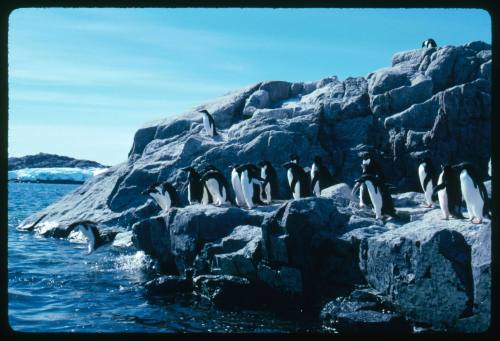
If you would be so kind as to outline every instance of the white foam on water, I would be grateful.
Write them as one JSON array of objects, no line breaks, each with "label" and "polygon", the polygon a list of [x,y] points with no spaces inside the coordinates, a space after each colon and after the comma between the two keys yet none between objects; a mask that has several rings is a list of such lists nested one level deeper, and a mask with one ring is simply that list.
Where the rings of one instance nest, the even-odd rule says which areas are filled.
[{"label": "white foam on water", "polygon": [[146,270],[152,267],[153,261],[149,256],[144,253],[144,251],[137,251],[136,253],[130,254],[120,255],[115,259],[116,269],[123,271],[130,272],[135,272],[139,270]]}]

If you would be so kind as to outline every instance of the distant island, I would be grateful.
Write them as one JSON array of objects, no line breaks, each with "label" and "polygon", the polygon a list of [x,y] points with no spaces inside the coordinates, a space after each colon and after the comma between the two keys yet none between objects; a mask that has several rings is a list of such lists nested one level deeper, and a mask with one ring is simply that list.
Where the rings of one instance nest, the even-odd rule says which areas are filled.
[{"label": "distant island", "polygon": [[46,153],[40,153],[33,155],[28,155],[21,157],[8,157],[8,171],[29,168],[52,168],[57,167],[80,168],[106,168],[108,167],[97,162],[88,160],[80,160],[69,157]]},{"label": "distant island", "polygon": [[89,178],[95,175],[106,171],[108,167],[97,162],[88,160],[80,160],[65,156],[45,153],[39,153],[35,155],[29,155],[21,157],[14,157],[8,158],[8,180],[14,182],[46,183],[65,184],[82,184]]}]

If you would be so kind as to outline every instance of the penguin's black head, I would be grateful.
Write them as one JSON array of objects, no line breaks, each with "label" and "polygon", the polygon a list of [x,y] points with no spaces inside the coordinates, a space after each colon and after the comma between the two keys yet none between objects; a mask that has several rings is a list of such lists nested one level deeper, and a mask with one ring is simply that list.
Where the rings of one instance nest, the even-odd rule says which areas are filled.
[{"label": "penguin's black head", "polygon": [[142,195],[147,195],[151,193],[157,193],[158,191],[157,187],[161,184],[159,183],[155,183],[151,185],[148,188],[141,192]]},{"label": "penguin's black head", "polygon": [[258,165],[260,167],[269,166],[270,164],[270,162],[266,160],[263,160],[259,162]]},{"label": "penguin's black head", "polygon": [[285,163],[282,166],[286,169],[292,168],[297,165],[294,162],[290,161]]},{"label": "penguin's black head", "polygon": [[453,169],[459,173],[464,169],[470,171],[474,168],[473,167],[472,163],[468,162],[462,162],[462,163],[455,165],[452,166],[452,170]]},{"label": "penguin's black head", "polygon": [[209,112],[206,110],[204,109],[199,111],[200,113],[209,115]]},{"label": "penguin's black head", "polygon": [[314,158],[314,162],[315,164],[320,165],[322,164],[322,160],[320,156],[315,156]]},{"label": "penguin's black head", "polygon": [[431,159],[428,157],[424,157],[419,160],[419,164],[424,164],[431,165],[432,163]]},{"label": "penguin's black head", "polygon": [[297,163],[298,165],[299,161],[299,156],[296,154],[291,154],[290,156],[290,160],[293,162]]}]

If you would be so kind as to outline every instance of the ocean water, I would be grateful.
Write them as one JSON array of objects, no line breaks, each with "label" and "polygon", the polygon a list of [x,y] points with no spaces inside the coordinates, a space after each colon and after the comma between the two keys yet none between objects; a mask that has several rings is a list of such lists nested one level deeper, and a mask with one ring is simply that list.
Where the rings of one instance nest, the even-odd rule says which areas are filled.
[{"label": "ocean water", "polygon": [[18,231],[16,227],[27,216],[47,206],[79,186],[75,185],[9,183],[8,192],[8,314],[10,327],[17,332],[148,332],[157,333],[180,332],[250,332],[255,333],[280,332],[322,332],[321,327],[315,321],[313,316],[307,316],[298,311],[273,312],[232,308],[221,310],[188,295],[177,294],[167,297],[153,299],[146,297],[141,284],[157,275],[151,268],[151,260],[143,253],[132,248],[122,250],[106,245],[88,256],[86,244],[70,242],[66,239],[45,238],[31,232]]}]

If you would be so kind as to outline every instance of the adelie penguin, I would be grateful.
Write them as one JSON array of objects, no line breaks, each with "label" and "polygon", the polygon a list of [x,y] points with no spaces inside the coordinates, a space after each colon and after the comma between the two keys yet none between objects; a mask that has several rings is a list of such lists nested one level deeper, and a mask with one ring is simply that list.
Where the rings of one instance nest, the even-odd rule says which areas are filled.
[{"label": "adelie penguin", "polygon": [[353,194],[364,184],[372,202],[376,217],[376,219],[382,219],[384,215],[388,215],[394,218],[397,218],[396,212],[394,206],[392,198],[388,190],[385,185],[380,178],[374,175],[370,174],[364,174],[359,178],[355,180],[355,184],[352,191]]},{"label": "adelie penguin", "polygon": [[461,191],[465,201],[470,221],[475,224],[481,224],[484,217],[490,218],[489,209],[489,198],[485,187],[483,183],[477,175],[475,170],[472,164],[468,162],[464,162],[452,167],[459,174],[460,180]]},{"label": "adelie penguin", "polygon": [[113,232],[105,236],[101,235],[97,228],[97,224],[94,222],[85,220],[83,221],[78,221],[74,223],[70,224],[67,230],[68,234],[73,231],[80,232],[86,237],[88,244],[88,254],[89,254],[98,248],[112,241],[115,236],[116,236],[117,232]]},{"label": "adelie penguin", "polygon": [[242,207],[245,205],[245,200],[241,183],[240,175],[237,170],[237,168],[241,165],[237,164],[228,167],[232,168],[231,175],[231,182],[233,189],[235,193],[235,199],[237,206]]},{"label": "adelie penguin", "polygon": [[[188,187],[187,191],[188,197],[188,202],[192,205],[198,203],[202,203],[203,199],[204,191],[204,187],[201,181],[201,177],[199,173],[192,167],[186,167],[181,169],[188,173]],[[210,201],[211,197],[210,193],[205,193],[206,197],[206,202],[208,203]]]},{"label": "adelie penguin", "polygon": [[327,167],[323,165],[321,157],[316,156],[312,165],[310,174],[311,180],[311,188],[312,192],[315,196],[319,197],[323,189],[328,187],[332,182],[332,177]]},{"label": "adelie penguin", "polygon": [[433,195],[437,193],[440,207],[443,214],[443,219],[448,220],[451,216],[462,219],[464,218],[461,212],[461,204],[462,198],[460,185],[460,181],[450,165],[446,164],[441,166],[442,170],[437,181],[437,186],[433,188]]},{"label": "adelie penguin", "polygon": [[261,170],[261,176],[264,180],[262,187],[262,193],[261,200],[269,204],[273,200],[279,198],[279,186],[278,177],[276,171],[270,162],[263,160],[258,165]]},{"label": "adelie penguin", "polygon": [[432,200],[433,193],[433,189],[436,185],[437,179],[437,174],[430,159],[426,158],[420,162],[418,169],[419,180],[425,196],[426,206],[430,208],[434,206],[433,199]]},{"label": "adelie penguin", "polygon": [[422,48],[433,48],[437,47],[437,45],[435,41],[433,39],[429,38],[422,42]]},{"label": "adelie penguin", "polygon": [[[381,181],[383,181],[383,177],[380,165],[369,153],[364,153],[362,162],[361,166],[362,170],[362,175],[372,175],[377,177]],[[360,201],[359,204],[360,208],[366,207],[368,206],[372,206],[371,200],[369,195],[365,184],[363,183],[359,188],[359,197]]]},{"label": "adelie penguin", "polygon": [[310,182],[309,178],[304,170],[296,163],[292,161],[283,164],[283,168],[287,169],[287,177],[288,183],[294,199],[297,199],[305,197],[310,196]]},{"label": "adelie penguin", "polygon": [[225,178],[221,172],[217,171],[210,170],[201,177],[201,181],[203,185],[207,191],[207,193],[211,195],[213,199],[213,203],[217,206],[221,206],[221,205],[226,203],[230,203],[229,199],[229,187]]},{"label": "adelie penguin", "polygon": [[180,207],[180,200],[177,192],[175,188],[171,184],[167,182],[161,183],[156,183],[152,185],[141,193],[143,195],[148,195],[152,197],[161,208],[164,212],[173,207]]},{"label": "adelie penguin", "polygon": [[216,129],[215,122],[211,114],[206,110],[201,110],[200,112],[203,116],[203,124],[205,131],[208,135],[213,137],[219,134],[217,132]]},{"label": "adelie penguin", "polygon": [[246,164],[236,167],[236,171],[239,175],[243,197],[247,207],[251,210],[255,204],[263,204],[260,200],[260,188],[265,180],[260,176],[258,167],[252,164]]}]

